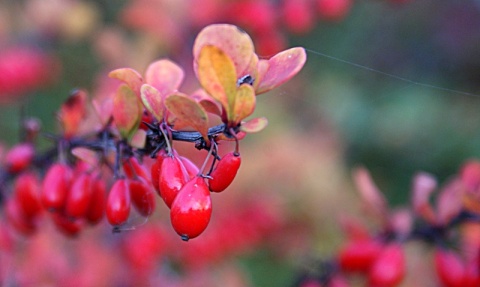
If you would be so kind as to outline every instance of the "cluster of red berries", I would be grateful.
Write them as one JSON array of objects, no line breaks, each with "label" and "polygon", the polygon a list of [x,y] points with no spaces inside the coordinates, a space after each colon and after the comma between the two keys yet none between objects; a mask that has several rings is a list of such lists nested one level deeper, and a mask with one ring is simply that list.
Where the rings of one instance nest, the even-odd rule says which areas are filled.
[{"label": "cluster of red berries", "polygon": [[[100,95],[89,102],[86,91],[75,89],[59,109],[58,116],[62,129],[61,135],[49,135],[56,145],[42,154],[33,148],[39,128],[34,125],[25,125],[25,142],[14,146],[5,157],[4,166],[0,171],[0,185],[3,196],[11,188],[13,195],[9,198],[5,212],[12,225],[23,234],[33,234],[40,214],[44,210],[62,232],[69,235],[77,235],[86,224],[96,224],[105,216],[116,232],[128,227],[132,206],[141,217],[151,217],[156,205],[155,190],[170,210],[170,217],[173,228],[185,241],[198,236],[207,228],[212,214],[211,192],[222,192],[233,182],[241,163],[238,143],[248,133],[258,132],[267,125],[265,117],[243,121],[255,111],[256,96],[282,84],[299,72],[307,59],[303,48],[293,48],[282,52],[269,59],[261,59],[255,54],[252,40],[245,32],[232,25],[218,24],[207,27],[199,33],[193,48],[195,71],[202,87],[190,95],[177,91],[184,78],[184,70],[169,59],[161,59],[150,64],[144,76],[130,68],[121,68],[110,72],[109,76],[119,81],[113,94]],[[173,147],[173,141],[192,142],[198,150],[207,150],[208,153],[200,169],[189,158],[180,156]],[[234,151],[220,156],[218,146],[221,141],[235,141]],[[210,127],[209,120],[215,117],[219,124]],[[147,157],[153,158],[154,162],[149,166]]]},{"label": "cluster of red berries", "polygon": [[421,172],[414,177],[412,188],[412,208],[390,213],[386,208],[385,200],[365,169],[357,169],[354,175],[355,182],[370,213],[382,222],[382,228],[373,234],[361,223],[354,219],[344,220],[343,225],[348,237],[347,242],[342,245],[336,256],[332,260],[321,261],[318,269],[313,272],[303,274],[298,280],[296,285],[304,287],[325,286],[334,287],[351,286],[348,278],[353,274],[356,278],[363,277],[367,286],[377,286],[392,287],[399,286],[408,280],[408,273],[413,271],[408,267],[409,255],[406,251],[408,243],[415,240],[430,244],[434,248],[425,248],[425,266],[433,265],[436,276],[432,281],[443,287],[480,286],[480,246],[478,225],[480,221],[480,162],[472,161],[466,163],[458,174],[441,189],[436,200],[436,208],[432,209],[430,197],[437,187],[436,180],[430,175]]},{"label": "cluster of red berries", "polygon": [[172,148],[169,154],[165,149],[155,152],[156,157],[149,171],[135,156],[127,155],[120,159],[121,165],[116,171],[117,178],[111,186],[107,196],[105,180],[99,172],[84,161],[79,161],[73,166],[65,162],[57,162],[50,165],[41,180],[37,172],[29,169],[34,163],[36,154],[32,143],[21,143],[12,148],[5,157],[6,175],[16,176],[13,185],[13,196],[8,199],[6,211],[8,219],[17,230],[26,235],[31,234],[35,231],[39,216],[45,209],[50,214],[56,226],[67,235],[75,235],[81,230],[85,223],[96,224],[106,215],[108,222],[118,230],[129,220],[131,204],[141,216],[149,217],[155,209],[156,201],[155,190],[170,210],[172,226],[184,240],[195,238],[205,230],[210,220],[212,209],[210,192],[223,192],[233,181],[242,162],[238,151],[228,153],[220,158],[217,154],[215,143],[209,154],[215,156],[208,173],[204,175],[197,165],[188,158],[181,156]]}]

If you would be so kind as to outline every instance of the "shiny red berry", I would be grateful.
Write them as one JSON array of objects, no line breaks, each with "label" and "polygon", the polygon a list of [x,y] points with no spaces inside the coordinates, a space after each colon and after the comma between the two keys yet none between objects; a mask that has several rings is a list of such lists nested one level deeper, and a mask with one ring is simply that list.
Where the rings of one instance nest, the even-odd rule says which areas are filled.
[{"label": "shiny red berry", "polygon": [[210,173],[211,178],[209,181],[209,187],[211,191],[216,192],[220,192],[226,189],[233,181],[236,175],[241,163],[241,159],[240,155],[233,152],[227,154],[220,160],[215,168],[211,174]]},{"label": "shiny red berry", "polygon": [[18,201],[19,206],[23,213],[27,218],[31,218],[37,216],[42,210],[42,206],[40,200],[40,184],[39,180],[35,174],[30,172],[25,172],[18,176],[15,182],[14,189],[15,196],[15,200]]},{"label": "shiny red berry", "polygon": [[130,212],[131,199],[129,190],[127,184],[127,179],[118,179],[113,185],[108,196],[106,207],[106,215],[108,220],[111,225],[120,225],[126,222],[128,219]]},{"label": "shiny red berry", "polygon": [[51,166],[47,172],[43,181],[42,189],[41,194],[41,200],[44,207],[45,208],[50,211],[57,211],[62,210],[65,206],[67,195],[69,190],[72,177],[72,171],[70,167],[64,164],[60,163],[56,163]]},{"label": "shiny red berry", "polygon": [[159,192],[159,184],[160,172],[163,160],[164,160],[167,155],[165,151],[161,149],[158,153],[156,158],[154,162],[151,167],[151,178],[152,184],[157,192]]},{"label": "shiny red berry", "polygon": [[106,196],[106,189],[105,182],[100,178],[94,178],[92,184],[91,197],[89,207],[86,216],[87,221],[91,224],[95,224],[99,222],[103,217],[105,213],[105,209],[107,197]]},{"label": "shiny red berry", "polygon": [[164,159],[160,170],[159,181],[159,189],[160,195],[170,209],[172,203],[182,187],[183,187],[187,180],[187,174],[185,168],[183,164],[179,158],[175,156],[169,156]]},{"label": "shiny red berry", "polygon": [[369,286],[374,286],[393,287],[398,285],[403,279],[405,275],[405,257],[403,247],[399,244],[393,243],[384,247],[369,270],[368,278],[369,280]]},{"label": "shiny red berry", "polygon": [[209,190],[203,177],[197,176],[186,183],[181,190],[173,202],[171,207],[170,214],[171,223],[175,231],[186,241],[196,237],[204,231],[209,223],[212,211],[212,204]]},{"label": "shiny red berry", "polygon": [[86,173],[82,173],[76,178],[74,180],[67,197],[65,211],[66,215],[75,218],[80,218],[85,216],[89,208],[92,192],[92,179],[91,174]]},{"label": "shiny red berry", "polygon": [[132,203],[138,212],[143,216],[148,216],[152,214],[155,208],[155,196],[154,191],[150,184],[140,177],[135,179],[129,180],[129,186],[131,198]]}]

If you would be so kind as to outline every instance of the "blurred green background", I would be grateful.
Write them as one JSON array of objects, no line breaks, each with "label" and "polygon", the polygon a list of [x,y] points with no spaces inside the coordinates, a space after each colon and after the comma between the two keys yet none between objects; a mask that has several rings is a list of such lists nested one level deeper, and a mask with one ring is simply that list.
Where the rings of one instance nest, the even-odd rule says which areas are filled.
[{"label": "blurred green background", "polygon": [[[259,137],[268,142],[268,136],[277,131],[293,129],[301,138],[295,140],[306,141],[319,137],[322,132],[335,134],[347,169],[364,164],[371,172],[374,179],[393,205],[408,203],[411,177],[420,170],[432,173],[442,182],[455,173],[464,160],[480,155],[480,37],[480,0],[411,0],[401,4],[385,0],[354,1],[351,11],[343,20],[334,22],[318,20],[308,33],[298,35],[282,30],[288,41],[288,46],[304,46],[307,50],[308,59],[304,70],[288,84],[258,98],[258,114],[265,115],[271,119],[269,128]],[[2,47],[12,43],[32,43],[57,56],[62,66],[61,78],[47,89],[36,91],[9,104],[0,106],[0,128],[1,140],[10,145],[17,141],[21,110],[28,116],[39,117],[46,132],[56,130],[55,115],[57,109],[72,88],[81,87],[93,92],[97,76],[118,64],[130,64],[136,59],[106,64],[95,48],[97,33],[107,26],[125,30],[124,38],[135,43],[129,52],[140,54],[147,49],[142,45],[150,43],[159,49],[148,54],[154,57],[169,56],[188,67],[190,59],[181,59],[182,52],[168,50],[148,33],[128,26],[120,21],[119,15],[131,1],[103,1],[78,1],[93,6],[94,19],[95,25],[83,35],[72,39],[59,32],[53,36],[37,35],[35,29],[24,29],[27,15],[13,24],[8,36],[2,39]],[[242,266],[249,271],[256,286],[278,286],[292,278],[295,271],[285,266],[266,251],[243,257]],[[1,6],[3,10],[18,13],[31,1],[4,1]],[[200,27],[182,28],[183,33],[191,37],[184,40],[184,48],[189,51],[195,34]],[[280,269],[283,276],[266,276]],[[300,157],[292,166],[303,164]],[[256,160],[253,154],[249,160]],[[311,157],[326,155],[322,153]]]}]

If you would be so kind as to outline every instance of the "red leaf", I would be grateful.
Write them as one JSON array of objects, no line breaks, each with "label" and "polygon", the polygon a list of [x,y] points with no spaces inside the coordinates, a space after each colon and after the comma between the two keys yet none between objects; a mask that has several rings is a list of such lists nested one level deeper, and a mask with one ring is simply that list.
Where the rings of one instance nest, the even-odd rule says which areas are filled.
[{"label": "red leaf", "polygon": [[254,133],[258,132],[262,130],[268,125],[268,121],[267,118],[263,117],[259,117],[261,118],[255,118],[248,121],[249,122],[242,123],[240,130],[249,133]]},{"label": "red leaf", "polygon": [[258,77],[260,80],[256,92],[258,94],[264,93],[274,88],[279,86],[294,77],[303,67],[306,61],[306,53],[304,49],[299,47],[296,47],[280,52],[268,60],[268,68],[266,68],[266,62],[262,61],[259,62]]},{"label": "red leaf", "polygon": [[160,93],[163,97],[176,91],[177,91],[183,81],[184,77],[184,73],[183,69],[173,62],[167,59],[161,59],[150,64],[147,69],[145,73],[145,82],[156,88]]}]

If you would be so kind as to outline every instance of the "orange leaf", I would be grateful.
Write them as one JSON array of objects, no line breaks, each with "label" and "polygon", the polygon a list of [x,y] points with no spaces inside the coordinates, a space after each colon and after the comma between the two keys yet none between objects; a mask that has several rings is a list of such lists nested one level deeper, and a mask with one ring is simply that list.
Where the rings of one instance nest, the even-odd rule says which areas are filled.
[{"label": "orange leaf", "polygon": [[162,121],[164,113],[164,106],[163,97],[161,93],[154,87],[148,84],[144,84],[141,88],[141,100],[143,104],[147,111],[151,113],[158,121]]},{"label": "orange leaf", "polygon": [[[265,72],[260,70],[259,73],[265,73],[259,77],[262,77],[255,92],[258,94],[264,93],[284,83],[289,80],[299,72],[303,67],[306,61],[306,53],[304,49],[299,47],[296,47],[280,52],[268,60],[268,68]],[[265,68],[262,62],[262,70]]]},{"label": "orange leaf", "polygon": [[173,62],[167,59],[161,59],[150,64],[147,69],[145,73],[145,82],[156,88],[164,98],[167,95],[177,91],[183,81],[184,77],[184,73],[183,69]]},{"label": "orange leaf", "polygon": [[235,103],[234,108],[232,114],[227,114],[229,123],[233,123],[233,126],[237,126],[242,120],[252,114],[255,109],[256,102],[256,98],[254,90],[252,86],[248,84],[243,84],[237,89],[237,94],[235,98]]},{"label": "orange leaf", "polygon": [[140,90],[141,86],[143,83],[142,77],[136,70],[129,68],[122,68],[111,71],[108,76],[111,78],[117,79],[123,82],[129,86],[134,92],[136,95],[140,96]]},{"label": "orange leaf", "polygon": [[[252,40],[248,34],[234,25],[226,24],[214,24],[206,27],[199,33],[194,43],[193,52],[195,60],[195,65],[197,64],[199,56],[203,47],[206,45],[212,45],[217,47],[227,54],[234,64],[236,73],[238,75],[244,75],[251,61],[251,57],[254,55],[254,48]],[[195,69],[197,71],[196,66]]]},{"label": "orange leaf", "polygon": [[263,117],[259,117],[261,118],[256,118],[252,119],[247,122],[241,124],[243,125],[240,126],[240,130],[249,133],[253,133],[258,132],[264,129],[268,124],[268,122],[267,118]]},{"label": "orange leaf", "polygon": [[203,88],[216,100],[221,103],[221,104],[226,111],[228,115],[232,113],[235,105],[236,89],[236,74],[234,65],[231,59],[223,51],[216,47],[211,45],[205,45],[201,51],[198,60],[198,74],[199,80]]},{"label": "orange leaf", "polygon": [[182,121],[187,123],[196,130],[200,132],[204,138],[204,139],[208,141],[208,117],[206,112],[200,104],[193,99],[186,95],[179,93],[168,95],[168,97],[165,100],[165,105],[169,111]]},{"label": "orange leaf", "polygon": [[117,128],[123,138],[128,139],[134,134],[140,123],[142,111],[141,105],[139,100],[134,92],[130,87],[123,83],[118,89],[114,97],[113,102],[113,118]]}]

